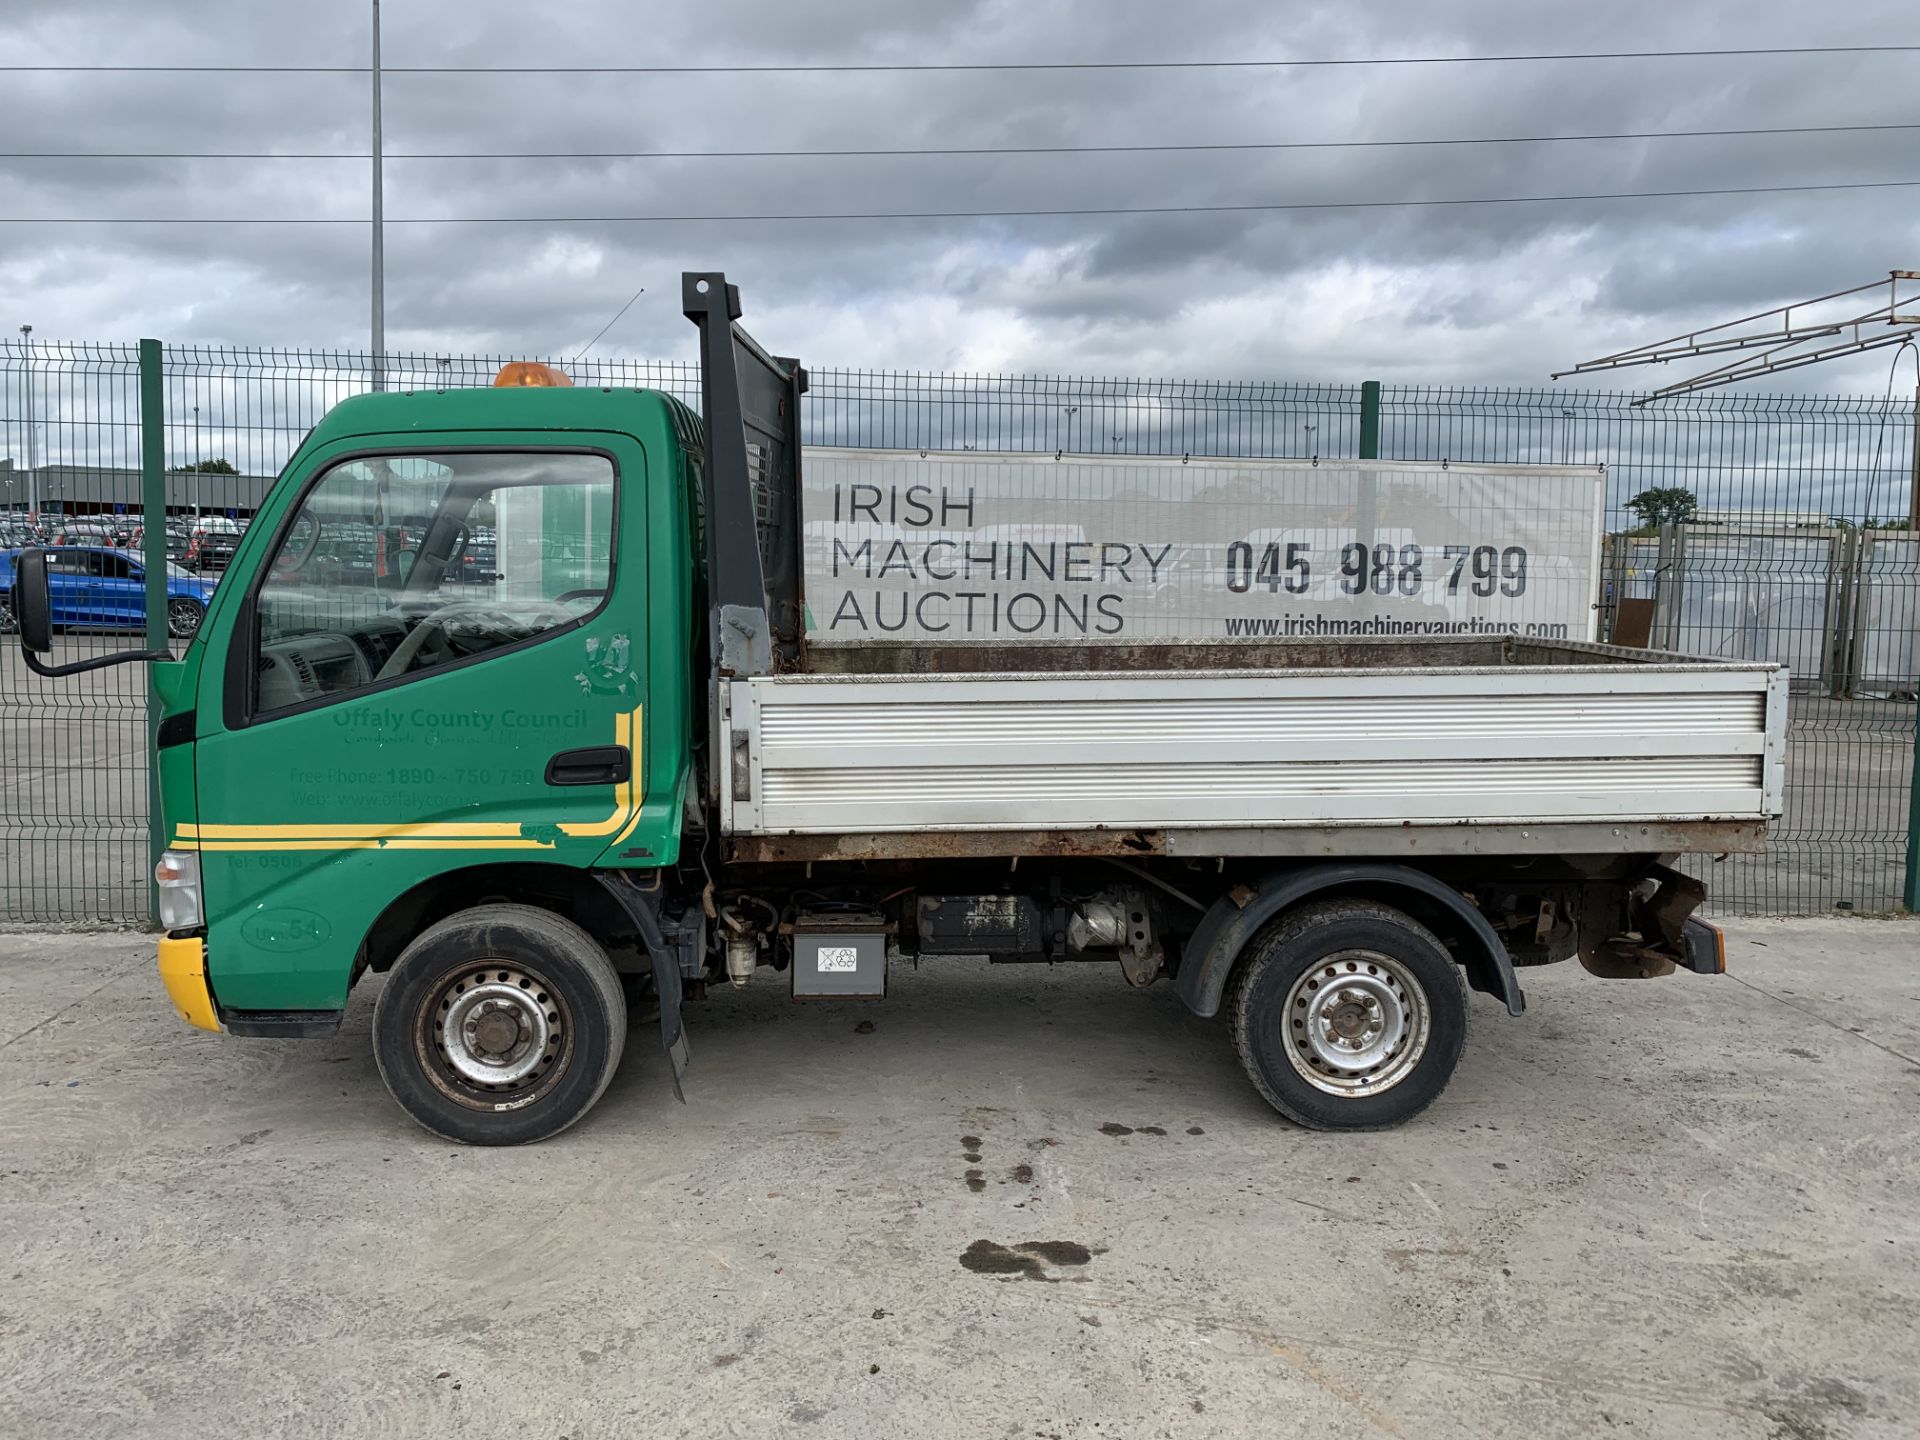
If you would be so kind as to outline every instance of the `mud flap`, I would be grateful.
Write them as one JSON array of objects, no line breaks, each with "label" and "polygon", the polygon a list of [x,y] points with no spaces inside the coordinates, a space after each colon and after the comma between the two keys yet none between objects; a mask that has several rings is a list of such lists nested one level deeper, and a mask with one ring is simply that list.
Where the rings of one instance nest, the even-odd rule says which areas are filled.
[{"label": "mud flap", "polygon": [[682,983],[677,955],[662,945],[657,948],[649,938],[649,948],[656,995],[659,1002],[661,1043],[669,1065],[670,1077],[676,1098],[685,1104],[682,1080],[690,1059],[690,1050],[681,1015]]},{"label": "mud flap", "polygon": [[676,1098],[685,1103],[682,1081],[690,1060],[690,1048],[683,1026],[681,1007],[683,995],[682,969],[683,949],[696,959],[700,953],[700,932],[697,925],[690,934],[676,927],[674,942],[669,942],[658,909],[660,889],[642,889],[627,872],[595,871],[594,878],[610,893],[633,922],[649,959],[660,1011],[661,1040]]}]

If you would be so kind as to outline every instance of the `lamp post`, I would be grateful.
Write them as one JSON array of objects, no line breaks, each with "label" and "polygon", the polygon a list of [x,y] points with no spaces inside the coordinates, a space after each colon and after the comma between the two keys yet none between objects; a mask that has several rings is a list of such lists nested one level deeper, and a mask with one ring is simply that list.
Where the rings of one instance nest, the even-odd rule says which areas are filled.
[{"label": "lamp post", "polygon": [[31,385],[31,335],[33,327],[29,322],[19,326],[25,355],[23,366],[23,386],[25,401],[25,441],[24,454],[28,485],[28,515],[31,523],[37,523],[39,506],[38,495],[38,479],[36,470],[33,401]]},{"label": "lamp post", "polygon": [[386,389],[385,364],[383,204],[380,28],[380,0],[372,0],[371,127],[372,147],[371,322],[371,342],[373,353],[373,389],[378,391]]}]

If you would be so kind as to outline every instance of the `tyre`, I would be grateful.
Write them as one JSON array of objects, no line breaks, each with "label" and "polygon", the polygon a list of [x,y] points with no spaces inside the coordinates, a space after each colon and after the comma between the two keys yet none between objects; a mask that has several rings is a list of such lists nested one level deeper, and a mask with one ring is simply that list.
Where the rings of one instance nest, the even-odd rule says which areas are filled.
[{"label": "tyre", "polygon": [[167,610],[168,634],[176,639],[191,639],[196,633],[204,617],[204,607],[192,598],[176,597],[169,600]]},{"label": "tyre", "polygon": [[519,1145],[550,1138],[579,1120],[602,1096],[618,1065],[625,1042],[628,1013],[619,979],[603,948],[575,924],[545,910],[513,904],[490,904],[460,912],[423,931],[397,959],[376,1004],[373,1029],[376,1062],[389,1091],[413,1119],[438,1136],[473,1145]]},{"label": "tyre", "polygon": [[0,634],[12,634],[16,632],[17,624],[11,593],[0,593]]},{"label": "tyre", "polygon": [[1276,1110],[1305,1127],[1331,1130],[1372,1130],[1398,1125],[1432,1104],[1450,1079],[1465,1045],[1466,992],[1458,967],[1438,937],[1404,913],[1372,901],[1336,900],[1311,904],[1280,916],[1249,944],[1236,975],[1230,1021],[1236,1050],[1253,1085]]}]

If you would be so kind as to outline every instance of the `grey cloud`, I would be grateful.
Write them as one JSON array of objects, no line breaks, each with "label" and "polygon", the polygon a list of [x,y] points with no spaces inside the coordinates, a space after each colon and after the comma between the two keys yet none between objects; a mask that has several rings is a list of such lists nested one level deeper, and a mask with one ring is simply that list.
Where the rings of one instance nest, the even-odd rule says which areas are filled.
[{"label": "grey cloud", "polygon": [[[843,363],[1315,378],[1391,378],[1534,383],[1569,361],[1861,280],[1920,253],[1913,195],[1894,191],[1472,208],[941,221],[392,226],[387,237],[390,343],[421,351],[558,349],[583,343],[641,283],[649,292],[600,346],[604,353],[685,357],[692,339],[676,303],[680,268],[726,268],[745,288],[752,323],[780,348]],[[387,142],[391,152],[1100,144],[1497,135],[1902,121],[1906,59],[1808,56],[1551,65],[1254,71],[692,76],[389,76]],[[1187,205],[1695,188],[1913,178],[1914,132],[1553,145],[1054,156],[689,160],[389,161],[388,214],[578,216]],[[529,15],[509,0],[476,0],[458,7],[387,6],[388,64],[647,63],[1195,58],[1657,48],[1792,43],[1808,34],[1803,5],[1763,0],[1713,14],[1665,3],[1516,7],[1493,0],[1268,6],[1205,0],[1169,6],[837,1],[804,7],[758,0],[676,7],[584,0]],[[0,319],[56,336],[359,347],[366,337],[366,233],[361,227],[0,226]],[[361,150],[367,142],[363,76],[10,76],[6,150]],[[363,63],[364,7],[263,5],[233,0],[15,0],[0,23],[0,61]],[[361,161],[0,161],[1,215],[365,215],[367,170]],[[1869,0],[1820,19],[1823,44],[1896,39],[1906,6]],[[1798,377],[1840,389],[1878,385],[1872,361]]]}]

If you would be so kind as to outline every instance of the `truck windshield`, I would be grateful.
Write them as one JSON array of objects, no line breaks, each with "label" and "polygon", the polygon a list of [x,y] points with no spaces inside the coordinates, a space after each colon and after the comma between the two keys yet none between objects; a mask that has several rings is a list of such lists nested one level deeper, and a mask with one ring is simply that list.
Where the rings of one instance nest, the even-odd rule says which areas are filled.
[{"label": "truck windshield", "polygon": [[613,563],[613,463],[597,454],[448,452],[353,459],[331,467],[310,487],[281,531],[257,597],[256,711],[269,712],[460,661],[564,625],[596,609],[605,596]]}]

